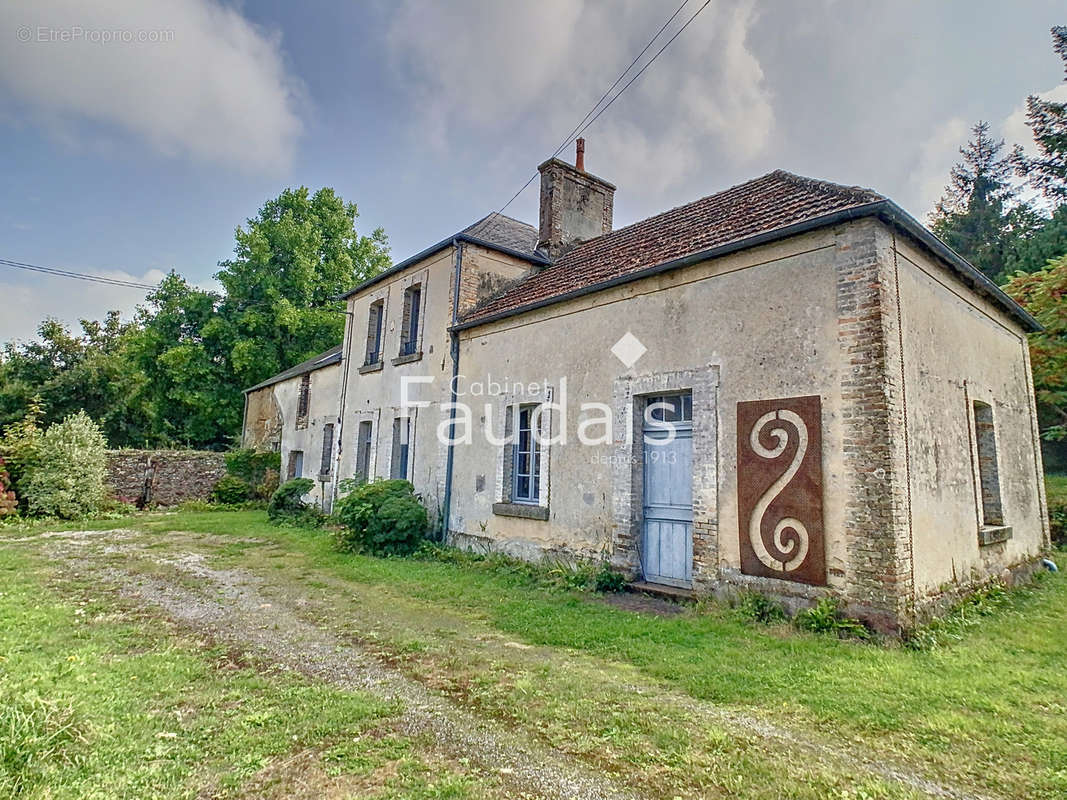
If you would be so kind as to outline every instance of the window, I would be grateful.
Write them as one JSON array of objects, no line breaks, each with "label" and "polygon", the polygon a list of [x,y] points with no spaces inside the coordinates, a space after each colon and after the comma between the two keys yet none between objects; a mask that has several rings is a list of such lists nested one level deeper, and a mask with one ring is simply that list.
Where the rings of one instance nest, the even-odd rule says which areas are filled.
[{"label": "window", "polygon": [[306,427],[309,412],[310,400],[310,374],[306,374],[302,376],[299,390],[296,427]]},{"label": "window", "polygon": [[983,527],[996,527],[1004,525],[1004,519],[1000,491],[998,459],[992,405],[979,401],[974,401],[973,405],[975,438],[977,446],[981,505],[981,518]]},{"label": "window", "polygon": [[536,405],[525,405],[518,408],[515,440],[513,444],[512,473],[512,502],[517,503],[538,504],[540,497],[540,444],[536,426],[538,414]]},{"label": "window", "polygon": [[372,421],[360,421],[357,435],[356,468],[355,479],[361,483],[370,481],[370,459],[372,443]]},{"label": "window", "polygon": [[393,422],[393,441],[390,477],[394,479],[406,479],[408,474],[410,423],[410,417],[396,417]]},{"label": "window", "polygon": [[365,366],[375,364],[381,361],[382,351],[381,352],[384,309],[384,303],[381,299],[371,304],[369,311]]},{"label": "window", "polygon": [[323,439],[321,459],[319,474],[326,477],[332,473],[332,456],[334,432],[334,423],[326,423],[323,428]]},{"label": "window", "polygon": [[287,479],[292,479],[302,477],[303,473],[303,451],[290,451],[288,464]]},{"label": "window", "polygon": [[647,400],[646,411],[646,421],[679,423],[692,421],[692,396],[690,392],[684,394],[649,396]]},{"label": "window", "polygon": [[421,284],[415,284],[404,291],[404,305],[401,335],[400,356],[414,355],[418,350],[419,319],[421,302]]}]

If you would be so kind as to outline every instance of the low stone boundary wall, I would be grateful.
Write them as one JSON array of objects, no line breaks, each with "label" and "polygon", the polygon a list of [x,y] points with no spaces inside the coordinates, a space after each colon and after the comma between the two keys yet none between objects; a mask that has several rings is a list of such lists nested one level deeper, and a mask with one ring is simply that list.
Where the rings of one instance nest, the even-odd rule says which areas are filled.
[{"label": "low stone boundary wall", "polygon": [[173,506],[187,500],[207,500],[214,485],[225,473],[224,454],[218,452],[182,450],[117,450],[107,452],[108,472],[107,483],[115,497],[143,508],[149,506]]}]

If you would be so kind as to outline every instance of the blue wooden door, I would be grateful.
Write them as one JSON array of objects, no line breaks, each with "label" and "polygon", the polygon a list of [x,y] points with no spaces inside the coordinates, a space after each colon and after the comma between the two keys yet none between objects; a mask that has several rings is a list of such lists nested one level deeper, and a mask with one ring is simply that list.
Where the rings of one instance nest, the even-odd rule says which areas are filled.
[{"label": "blue wooden door", "polygon": [[673,441],[668,441],[670,435],[662,430],[646,430],[644,440],[644,528],[642,552],[642,566],[645,580],[649,582],[684,587],[691,587],[692,569],[692,527],[693,515],[692,492],[692,443],[691,428],[675,427]]}]

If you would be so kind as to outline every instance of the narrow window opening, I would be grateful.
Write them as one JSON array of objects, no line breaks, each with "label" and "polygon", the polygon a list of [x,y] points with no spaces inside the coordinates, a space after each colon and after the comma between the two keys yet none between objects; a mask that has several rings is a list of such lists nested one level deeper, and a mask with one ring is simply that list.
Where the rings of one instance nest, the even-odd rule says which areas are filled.
[{"label": "narrow window opening", "polygon": [[998,457],[992,406],[976,400],[973,404],[975,440],[977,444],[979,477],[981,502],[981,517],[983,526],[1004,526],[1004,522],[999,475]]},{"label": "narrow window opening", "polygon": [[373,365],[381,361],[382,330],[384,311],[384,304],[381,299],[371,304],[369,311],[365,365]]},{"label": "narrow window opening", "polygon": [[393,422],[393,445],[390,477],[394,479],[406,479],[408,474],[410,440],[410,417],[396,417]]},{"label": "narrow window opening", "polygon": [[370,458],[372,443],[372,421],[360,421],[357,437],[357,449],[356,480],[362,484],[370,480]]},{"label": "narrow window opening", "polygon": [[538,504],[540,499],[540,442],[536,430],[537,414],[535,405],[519,406],[516,418],[512,462],[512,500],[516,503]]},{"label": "narrow window opening", "polygon": [[303,476],[303,451],[291,451],[289,455],[287,475],[288,479],[298,478]]},{"label": "narrow window opening", "polygon": [[332,456],[334,432],[334,423],[326,423],[323,427],[323,441],[320,468],[319,472],[321,476],[329,476],[332,472]]},{"label": "narrow window opening", "polygon": [[310,403],[310,374],[306,374],[302,376],[299,390],[296,427],[304,427],[307,425]]},{"label": "narrow window opening", "polygon": [[400,356],[414,355],[418,350],[419,319],[421,303],[421,284],[415,284],[404,291],[404,307],[401,331],[401,339]]}]

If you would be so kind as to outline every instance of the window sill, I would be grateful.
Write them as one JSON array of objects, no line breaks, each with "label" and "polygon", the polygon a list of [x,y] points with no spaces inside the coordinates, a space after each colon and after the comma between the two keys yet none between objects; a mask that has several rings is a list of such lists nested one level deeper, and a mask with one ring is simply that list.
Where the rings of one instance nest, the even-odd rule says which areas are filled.
[{"label": "window sill", "polygon": [[366,374],[383,370],[383,361],[379,361],[365,364],[358,369],[358,374]]},{"label": "window sill", "polygon": [[298,418],[295,424],[295,428],[298,430],[302,430],[308,428],[308,417]]},{"label": "window sill", "polygon": [[996,526],[991,526],[987,525],[979,528],[978,532],[979,546],[986,546],[1004,542],[1012,538],[1013,532],[1011,527],[1002,525]]},{"label": "window sill", "polygon": [[543,506],[519,503],[493,503],[492,510],[495,515],[516,517],[543,521],[547,521],[549,514],[549,509]]},{"label": "window sill", "polygon": [[394,366],[398,366],[419,361],[423,355],[421,350],[411,354],[398,356],[392,359],[390,363]]}]

